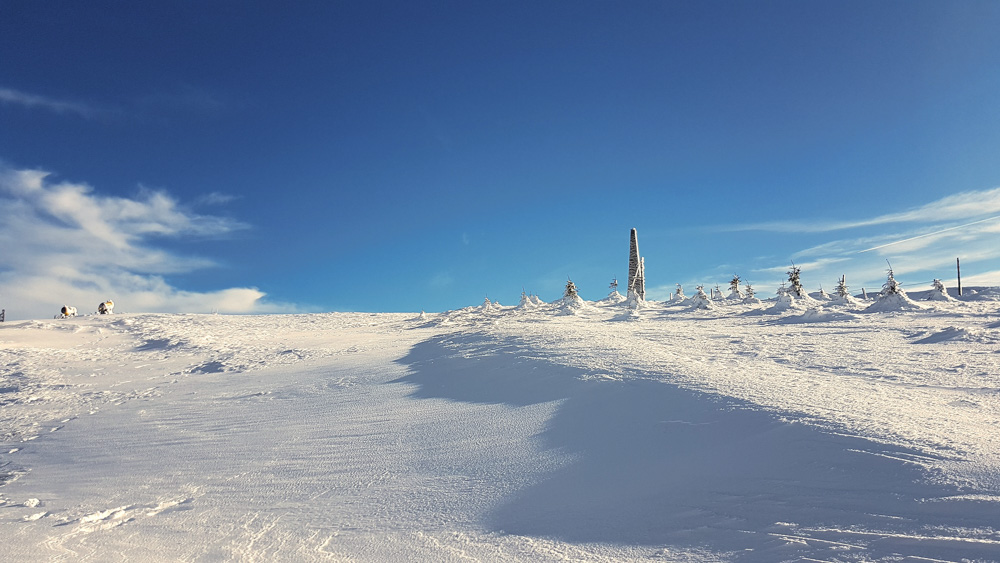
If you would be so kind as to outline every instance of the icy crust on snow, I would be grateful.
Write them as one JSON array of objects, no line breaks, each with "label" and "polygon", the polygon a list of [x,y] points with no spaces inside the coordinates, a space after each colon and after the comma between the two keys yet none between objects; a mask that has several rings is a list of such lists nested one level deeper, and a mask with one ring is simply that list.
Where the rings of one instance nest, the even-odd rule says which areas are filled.
[{"label": "icy crust on snow", "polygon": [[464,560],[869,561],[1000,560],[1000,381],[1000,303],[981,298],[909,311],[871,312],[833,301],[775,310],[773,300],[762,303],[715,302],[709,310],[647,300],[639,311],[598,300],[567,313],[563,303],[505,306],[493,302],[439,314],[215,315],[120,315],[0,324],[0,560]]}]

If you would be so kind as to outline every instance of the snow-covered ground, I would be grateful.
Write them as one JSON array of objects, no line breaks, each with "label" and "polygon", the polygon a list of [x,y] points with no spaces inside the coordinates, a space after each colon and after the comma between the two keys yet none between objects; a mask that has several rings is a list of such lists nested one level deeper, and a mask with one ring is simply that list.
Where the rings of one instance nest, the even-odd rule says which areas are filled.
[{"label": "snow-covered ground", "polygon": [[682,302],[650,303],[634,312],[613,301],[473,307],[440,314],[340,314],[252,316],[124,314],[0,323],[0,561],[275,561],[279,560],[482,561],[855,561],[1000,560],[1000,300],[996,289],[957,301],[919,301],[922,309],[867,313],[870,302],[748,303],[717,300],[706,309]]}]

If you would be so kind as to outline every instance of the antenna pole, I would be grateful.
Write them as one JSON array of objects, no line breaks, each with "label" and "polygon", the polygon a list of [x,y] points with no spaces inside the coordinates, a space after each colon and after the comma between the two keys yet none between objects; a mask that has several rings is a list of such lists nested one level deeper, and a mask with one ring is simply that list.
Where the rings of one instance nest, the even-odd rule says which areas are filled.
[{"label": "antenna pole", "polygon": [[960,271],[960,259],[956,257],[957,279],[957,286],[958,296],[962,296],[961,274]]}]

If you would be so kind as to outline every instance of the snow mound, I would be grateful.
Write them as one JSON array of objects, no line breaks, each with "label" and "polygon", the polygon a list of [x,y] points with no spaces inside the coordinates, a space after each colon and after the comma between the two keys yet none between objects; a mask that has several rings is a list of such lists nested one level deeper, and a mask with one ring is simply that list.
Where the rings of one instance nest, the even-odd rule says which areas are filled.
[{"label": "snow mound", "polygon": [[831,311],[826,310],[821,307],[811,308],[800,315],[792,315],[773,321],[780,324],[788,324],[811,323],[841,321],[856,319],[856,316],[848,313]]},{"label": "snow mound", "polygon": [[912,300],[904,293],[891,293],[880,296],[876,302],[868,306],[864,311],[867,312],[886,312],[923,310],[925,307]]},{"label": "snow mound", "polygon": [[864,304],[858,299],[850,295],[843,295],[833,294],[830,299],[830,305],[838,306],[859,307]]},{"label": "snow mound", "polygon": [[810,298],[821,302],[830,301],[833,297],[821,288],[819,291],[807,294]]},{"label": "snow mound", "polygon": [[575,314],[592,308],[589,304],[578,295],[566,296],[552,303],[557,309],[565,314]]},{"label": "snow mound", "polygon": [[536,309],[541,305],[532,298],[535,296],[530,296],[524,293],[523,292],[519,304],[515,308],[515,310],[520,311],[528,311]]},{"label": "snow mound", "polygon": [[708,295],[704,292],[702,287],[698,287],[697,293],[686,301],[687,306],[692,310],[703,310],[714,309],[715,307]]},{"label": "snow mound", "polygon": [[777,314],[791,310],[799,310],[804,308],[804,305],[798,302],[793,296],[786,292],[783,292],[778,295],[774,304],[764,312],[771,314]]},{"label": "snow mound", "polygon": [[935,279],[933,282],[933,288],[924,299],[931,301],[937,301],[954,302],[956,300],[948,294],[947,289],[939,279]]},{"label": "snow mound", "polygon": [[918,344],[932,344],[951,341],[966,342],[974,342],[986,344],[994,343],[1000,340],[996,335],[973,329],[950,326],[938,331],[932,333],[914,342]]},{"label": "snow mound", "polygon": [[612,322],[621,322],[623,321],[632,322],[640,321],[644,319],[640,313],[639,309],[626,307],[622,311],[622,312],[611,319]]},{"label": "snow mound", "polygon": [[616,305],[621,303],[625,301],[626,297],[624,296],[616,290],[613,290],[608,296],[598,302],[599,304],[608,305]]}]

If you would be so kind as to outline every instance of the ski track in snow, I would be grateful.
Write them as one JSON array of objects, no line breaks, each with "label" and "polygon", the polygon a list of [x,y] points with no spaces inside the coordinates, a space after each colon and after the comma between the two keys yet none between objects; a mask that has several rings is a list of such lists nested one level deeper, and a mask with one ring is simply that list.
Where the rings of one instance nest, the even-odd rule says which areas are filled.
[{"label": "ski track in snow", "polygon": [[606,302],[528,307],[474,307],[432,315],[350,313],[258,316],[180,315],[111,315],[0,324],[0,558],[5,561],[65,560],[240,561],[303,560],[550,561],[797,561],[1000,560],[1000,308],[995,300],[926,303],[924,310],[869,313],[861,305],[798,304],[777,312],[771,304],[715,303],[709,310],[658,302],[632,313]]}]

